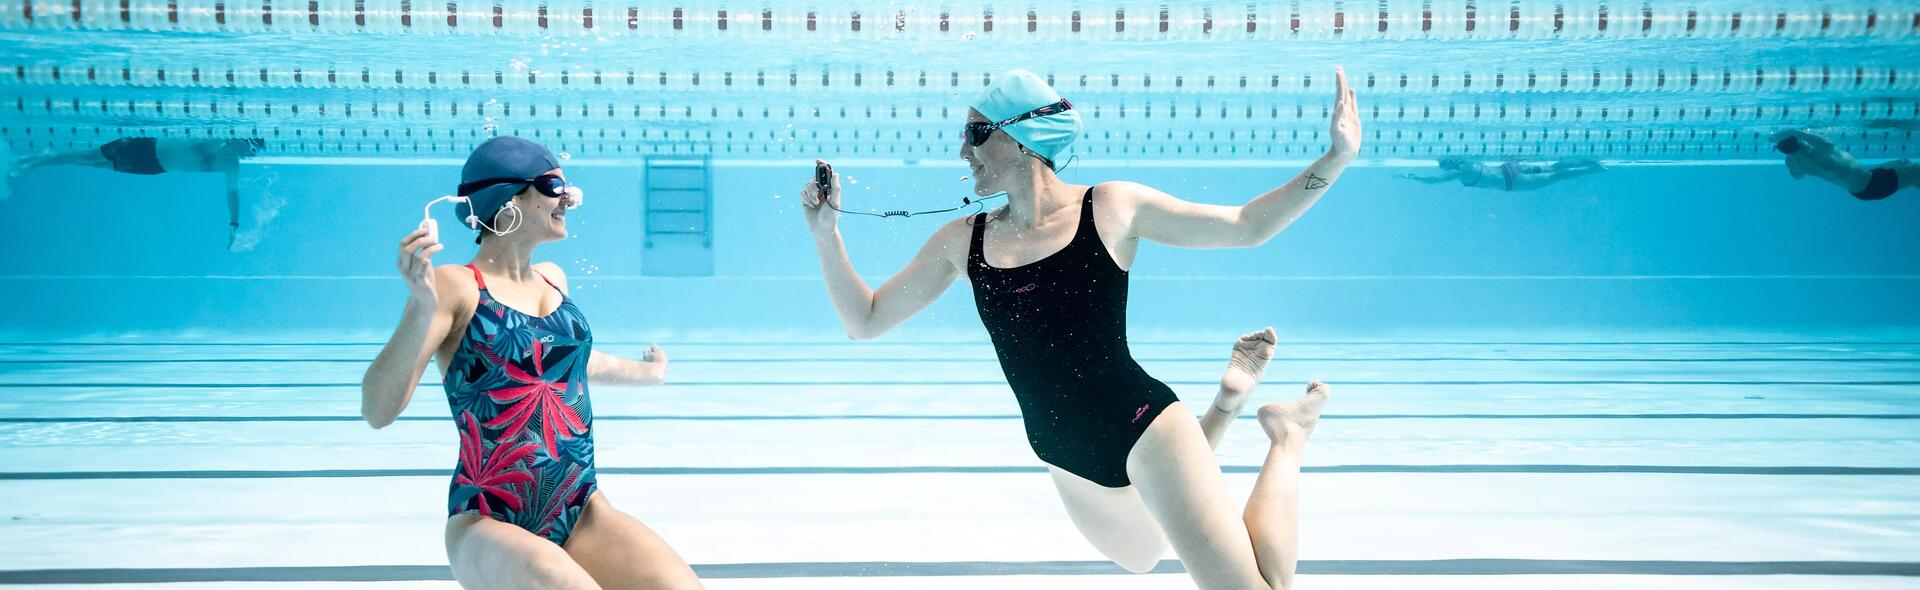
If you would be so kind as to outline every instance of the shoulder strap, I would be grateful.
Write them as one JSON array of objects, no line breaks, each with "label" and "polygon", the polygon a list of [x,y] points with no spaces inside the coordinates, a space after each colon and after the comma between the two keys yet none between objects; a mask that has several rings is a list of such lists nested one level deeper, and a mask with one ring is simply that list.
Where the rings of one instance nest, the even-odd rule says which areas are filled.
[{"label": "shoulder strap", "polygon": [[987,215],[985,212],[974,215],[969,250],[969,261],[971,265],[983,259],[983,248],[984,232]]},{"label": "shoulder strap", "polygon": [[1093,219],[1093,187],[1090,186],[1083,197],[1082,207],[1080,217],[1080,221],[1083,225],[1092,223]]},{"label": "shoulder strap", "polygon": [[557,291],[561,291],[564,296],[564,292],[559,287],[537,270],[532,271],[552,288]]},{"label": "shoulder strap", "polygon": [[487,287],[479,270],[473,264],[469,263],[469,264],[464,265],[471,270],[480,290],[486,290]]}]

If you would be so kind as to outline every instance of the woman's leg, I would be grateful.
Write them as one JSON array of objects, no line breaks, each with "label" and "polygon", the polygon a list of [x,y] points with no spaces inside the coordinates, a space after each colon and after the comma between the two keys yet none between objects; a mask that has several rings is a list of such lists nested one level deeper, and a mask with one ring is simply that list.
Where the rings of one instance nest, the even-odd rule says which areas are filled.
[{"label": "woman's leg", "polygon": [[1271,441],[1268,455],[1241,519],[1233,518],[1231,502],[1211,450],[1200,446],[1199,429],[1178,412],[1163,412],[1135,447],[1128,460],[1128,473],[1199,588],[1290,588],[1297,561],[1298,533],[1298,486],[1300,462],[1304,446],[1327,399],[1328,387],[1315,381],[1301,400],[1261,407],[1260,420]]},{"label": "woman's leg", "polygon": [[1229,365],[1213,403],[1206,414],[1200,420],[1200,426],[1211,448],[1217,449],[1224,437],[1225,431],[1237,418],[1251,393],[1259,384],[1265,368],[1272,355],[1277,339],[1272,327],[1243,335],[1235,344],[1230,355]]},{"label": "woman's leg", "polygon": [[590,499],[565,547],[565,552],[606,589],[686,590],[703,588],[701,583],[689,565],[660,537],[640,521],[614,508],[602,493],[595,493]]},{"label": "woman's leg", "polygon": [[1262,573],[1247,525],[1235,509],[1218,464],[1198,424],[1183,405],[1176,403],[1162,412],[1134,446],[1127,460],[1127,473],[1199,590],[1266,590],[1273,587]]},{"label": "woman's leg", "polygon": [[1165,554],[1168,544],[1164,534],[1147,509],[1135,487],[1109,488],[1049,465],[1049,470],[1070,518],[1082,535],[1104,555],[1129,572],[1144,573],[1154,568]]},{"label": "woman's leg", "polygon": [[517,526],[476,514],[461,514],[449,518],[446,528],[445,543],[454,575],[463,588],[478,590],[537,588],[576,590],[592,590],[600,588],[583,568],[559,546]]},{"label": "woman's leg", "polygon": [[1298,556],[1299,475],[1304,447],[1328,398],[1329,389],[1324,383],[1314,382],[1308,386],[1307,396],[1293,402],[1268,404],[1259,410],[1259,420],[1272,443],[1246,507],[1243,517],[1252,535],[1254,548],[1264,576],[1276,588],[1290,588]]},{"label": "woman's leg", "polygon": [[[1107,488],[1055,467],[1049,467],[1050,472],[1070,517],[1083,536],[1107,557],[1128,571],[1141,574],[1154,568],[1166,553],[1168,540],[1143,501],[1137,487]],[[1242,336],[1233,346],[1228,367],[1215,400],[1199,423],[1210,448],[1215,448],[1244,405],[1251,392],[1259,383],[1277,340],[1271,327]]]}]

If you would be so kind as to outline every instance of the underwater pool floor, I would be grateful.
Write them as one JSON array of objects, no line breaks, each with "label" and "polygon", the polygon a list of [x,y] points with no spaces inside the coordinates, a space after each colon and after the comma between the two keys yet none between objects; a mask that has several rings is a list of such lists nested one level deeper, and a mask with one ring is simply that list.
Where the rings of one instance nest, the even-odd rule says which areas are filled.
[{"label": "underwater pool floor", "polygon": [[[1920,341],[1608,342],[1418,342],[1282,343],[1255,403],[1295,398],[1310,378],[1335,387],[1331,405],[1307,452],[1303,479],[1301,588],[1913,588],[1920,578]],[[456,440],[438,384],[422,387],[399,423],[375,432],[358,419],[358,380],[379,344],[177,340],[20,343],[0,346],[0,584],[246,588],[452,588],[440,539]],[[1014,401],[983,342],[666,342],[673,384],[659,388],[594,388],[600,488],[614,504],[656,528],[716,589],[915,588],[1191,588],[1170,553],[1159,574],[1123,575],[1076,534],[1026,443]],[[1194,407],[1206,407],[1225,361],[1227,341],[1135,341],[1135,356]],[[1248,416],[1231,430],[1219,453],[1238,500],[1248,492],[1266,439]],[[646,342],[601,342],[601,350],[638,356]]]}]

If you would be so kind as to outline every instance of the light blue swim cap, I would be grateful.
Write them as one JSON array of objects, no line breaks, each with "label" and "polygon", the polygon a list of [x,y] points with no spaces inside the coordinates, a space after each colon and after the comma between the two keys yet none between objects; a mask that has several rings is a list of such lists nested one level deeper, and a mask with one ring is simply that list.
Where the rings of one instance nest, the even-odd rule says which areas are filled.
[{"label": "light blue swim cap", "polygon": [[[1011,70],[1000,75],[997,79],[975,103],[972,107],[993,122],[1003,121],[1060,101],[1062,97],[1040,76],[1025,70]],[[1051,162],[1056,173],[1062,166],[1060,157],[1083,130],[1079,111],[1070,109],[1064,112],[1030,119],[1000,128],[1017,142]]]}]

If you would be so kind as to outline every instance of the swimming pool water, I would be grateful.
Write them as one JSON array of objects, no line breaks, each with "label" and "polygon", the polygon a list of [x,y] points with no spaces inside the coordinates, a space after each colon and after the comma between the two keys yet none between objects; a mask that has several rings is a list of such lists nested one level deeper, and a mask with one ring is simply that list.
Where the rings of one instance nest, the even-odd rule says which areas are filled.
[{"label": "swimming pool water", "polygon": [[[0,139],[7,157],[96,146],[117,137],[263,138],[266,150],[239,169],[246,248],[229,248],[221,174],[136,177],[64,166],[20,176],[0,206],[0,304],[0,498],[0,584],[205,584],[223,588],[450,587],[440,540],[451,425],[431,386],[385,431],[360,424],[356,380],[390,331],[404,293],[389,251],[431,198],[450,192],[465,153],[489,135],[527,135],[568,154],[567,176],[591,195],[541,257],[561,264],[605,351],[634,356],[657,341],[673,356],[671,383],[659,389],[596,388],[601,483],[617,503],[658,530],[717,588],[1186,587],[1174,560],[1147,576],[1123,576],[1073,531],[1038,467],[963,282],[917,318],[876,342],[848,342],[831,310],[797,200],[817,156],[845,174],[849,209],[942,209],[969,193],[957,152],[967,102],[1007,68],[1045,74],[1088,116],[1068,182],[1138,181],[1202,203],[1240,203],[1285,181],[1322,151],[1335,64],[1356,85],[1366,137],[1360,160],[1305,217],[1260,249],[1207,251],[1144,245],[1132,272],[1129,330],[1140,363],[1195,406],[1211,395],[1233,336],[1272,324],[1283,340],[1256,400],[1290,399],[1309,378],[1333,383],[1336,397],[1306,459],[1301,583],[1316,588],[1911,587],[1916,575],[1920,425],[1920,201],[1911,190],[1871,203],[1787,173],[1764,136],[1780,128],[1813,128],[1869,163],[1920,155],[1920,9],[1903,2],[1059,2],[246,2],[187,0],[0,1]],[[1408,182],[1444,157],[1540,161],[1596,157],[1611,169],[1523,194]],[[905,263],[946,216],[841,221],[856,268],[876,283]],[[1264,440],[1244,418],[1220,449],[1231,488],[1246,493]],[[682,218],[653,201],[665,178],[705,192],[705,211]],[[702,231],[678,243],[657,231],[667,219]],[[466,262],[474,246],[452,239],[438,262]]]}]

